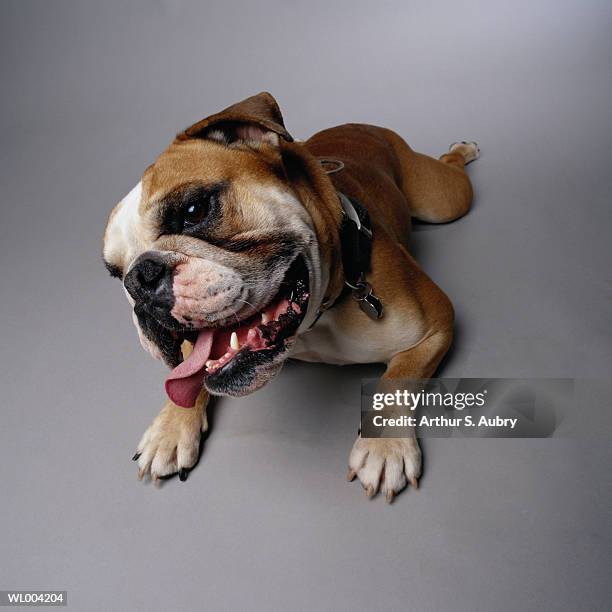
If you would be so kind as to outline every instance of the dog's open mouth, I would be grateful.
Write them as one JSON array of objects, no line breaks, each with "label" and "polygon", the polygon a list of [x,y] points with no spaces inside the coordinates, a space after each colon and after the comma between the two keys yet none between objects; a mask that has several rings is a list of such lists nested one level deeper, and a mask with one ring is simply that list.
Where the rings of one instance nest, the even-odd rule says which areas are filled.
[{"label": "dog's open mouth", "polygon": [[255,367],[270,361],[287,348],[288,341],[294,336],[306,313],[309,295],[308,272],[303,258],[299,255],[288,270],[277,294],[264,309],[247,319],[230,326],[221,328],[205,328],[185,337],[195,342],[192,353],[170,373],[165,384],[167,394],[175,404],[185,407],[193,406],[204,383],[210,388],[217,388],[224,379],[240,376],[247,381]]}]

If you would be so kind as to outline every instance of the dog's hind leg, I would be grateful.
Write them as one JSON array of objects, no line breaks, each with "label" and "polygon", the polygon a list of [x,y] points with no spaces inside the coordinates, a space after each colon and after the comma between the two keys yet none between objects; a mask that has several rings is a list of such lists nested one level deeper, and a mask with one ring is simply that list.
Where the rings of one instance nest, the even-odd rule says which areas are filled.
[{"label": "dog's hind leg", "polygon": [[470,210],[473,194],[470,180],[464,166],[478,158],[479,150],[476,143],[459,142],[451,145],[449,152],[442,155],[438,160],[414,151],[394,132],[386,130],[386,136],[398,157],[400,169],[400,187],[408,201],[412,215],[420,220],[432,223],[444,223],[452,221],[466,214]]}]

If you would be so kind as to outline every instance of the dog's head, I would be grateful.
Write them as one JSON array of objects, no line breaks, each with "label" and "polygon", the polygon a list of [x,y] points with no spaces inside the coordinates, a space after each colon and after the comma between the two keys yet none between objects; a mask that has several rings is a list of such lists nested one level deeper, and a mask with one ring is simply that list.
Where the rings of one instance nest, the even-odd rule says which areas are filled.
[{"label": "dog's head", "polygon": [[[263,92],[195,124],[182,133],[145,172],[139,184],[113,209],[105,232],[103,256],[111,275],[121,277],[143,346],[173,369],[165,385],[170,396],[179,405],[192,406],[203,384],[213,394],[244,395],[262,386],[279,371],[297,336],[312,324],[328,285],[332,246],[340,213],[332,206],[322,207],[308,172],[317,172],[293,143],[274,98]],[[183,362],[181,346],[186,339],[194,345],[192,353]]]}]

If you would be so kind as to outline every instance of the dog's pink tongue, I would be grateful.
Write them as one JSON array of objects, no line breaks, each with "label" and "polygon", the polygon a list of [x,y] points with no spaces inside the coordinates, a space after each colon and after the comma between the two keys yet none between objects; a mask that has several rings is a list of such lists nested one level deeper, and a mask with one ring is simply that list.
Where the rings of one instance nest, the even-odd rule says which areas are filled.
[{"label": "dog's pink tongue", "polygon": [[203,384],[205,364],[209,357],[214,339],[214,329],[205,329],[200,331],[191,354],[171,372],[165,382],[165,390],[170,399],[176,404],[182,407],[193,407]]}]

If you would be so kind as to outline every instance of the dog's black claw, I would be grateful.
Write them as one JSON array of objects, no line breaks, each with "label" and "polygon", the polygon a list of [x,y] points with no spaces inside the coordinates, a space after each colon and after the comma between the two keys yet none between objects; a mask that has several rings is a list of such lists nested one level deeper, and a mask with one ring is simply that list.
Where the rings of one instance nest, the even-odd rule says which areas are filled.
[{"label": "dog's black claw", "polygon": [[178,477],[179,475],[179,480],[183,482],[186,481],[189,472],[188,471],[186,468],[182,468],[179,470]]},{"label": "dog's black claw", "polygon": [[141,455],[141,453],[140,452],[136,452],[132,458],[132,461],[137,461]]}]

